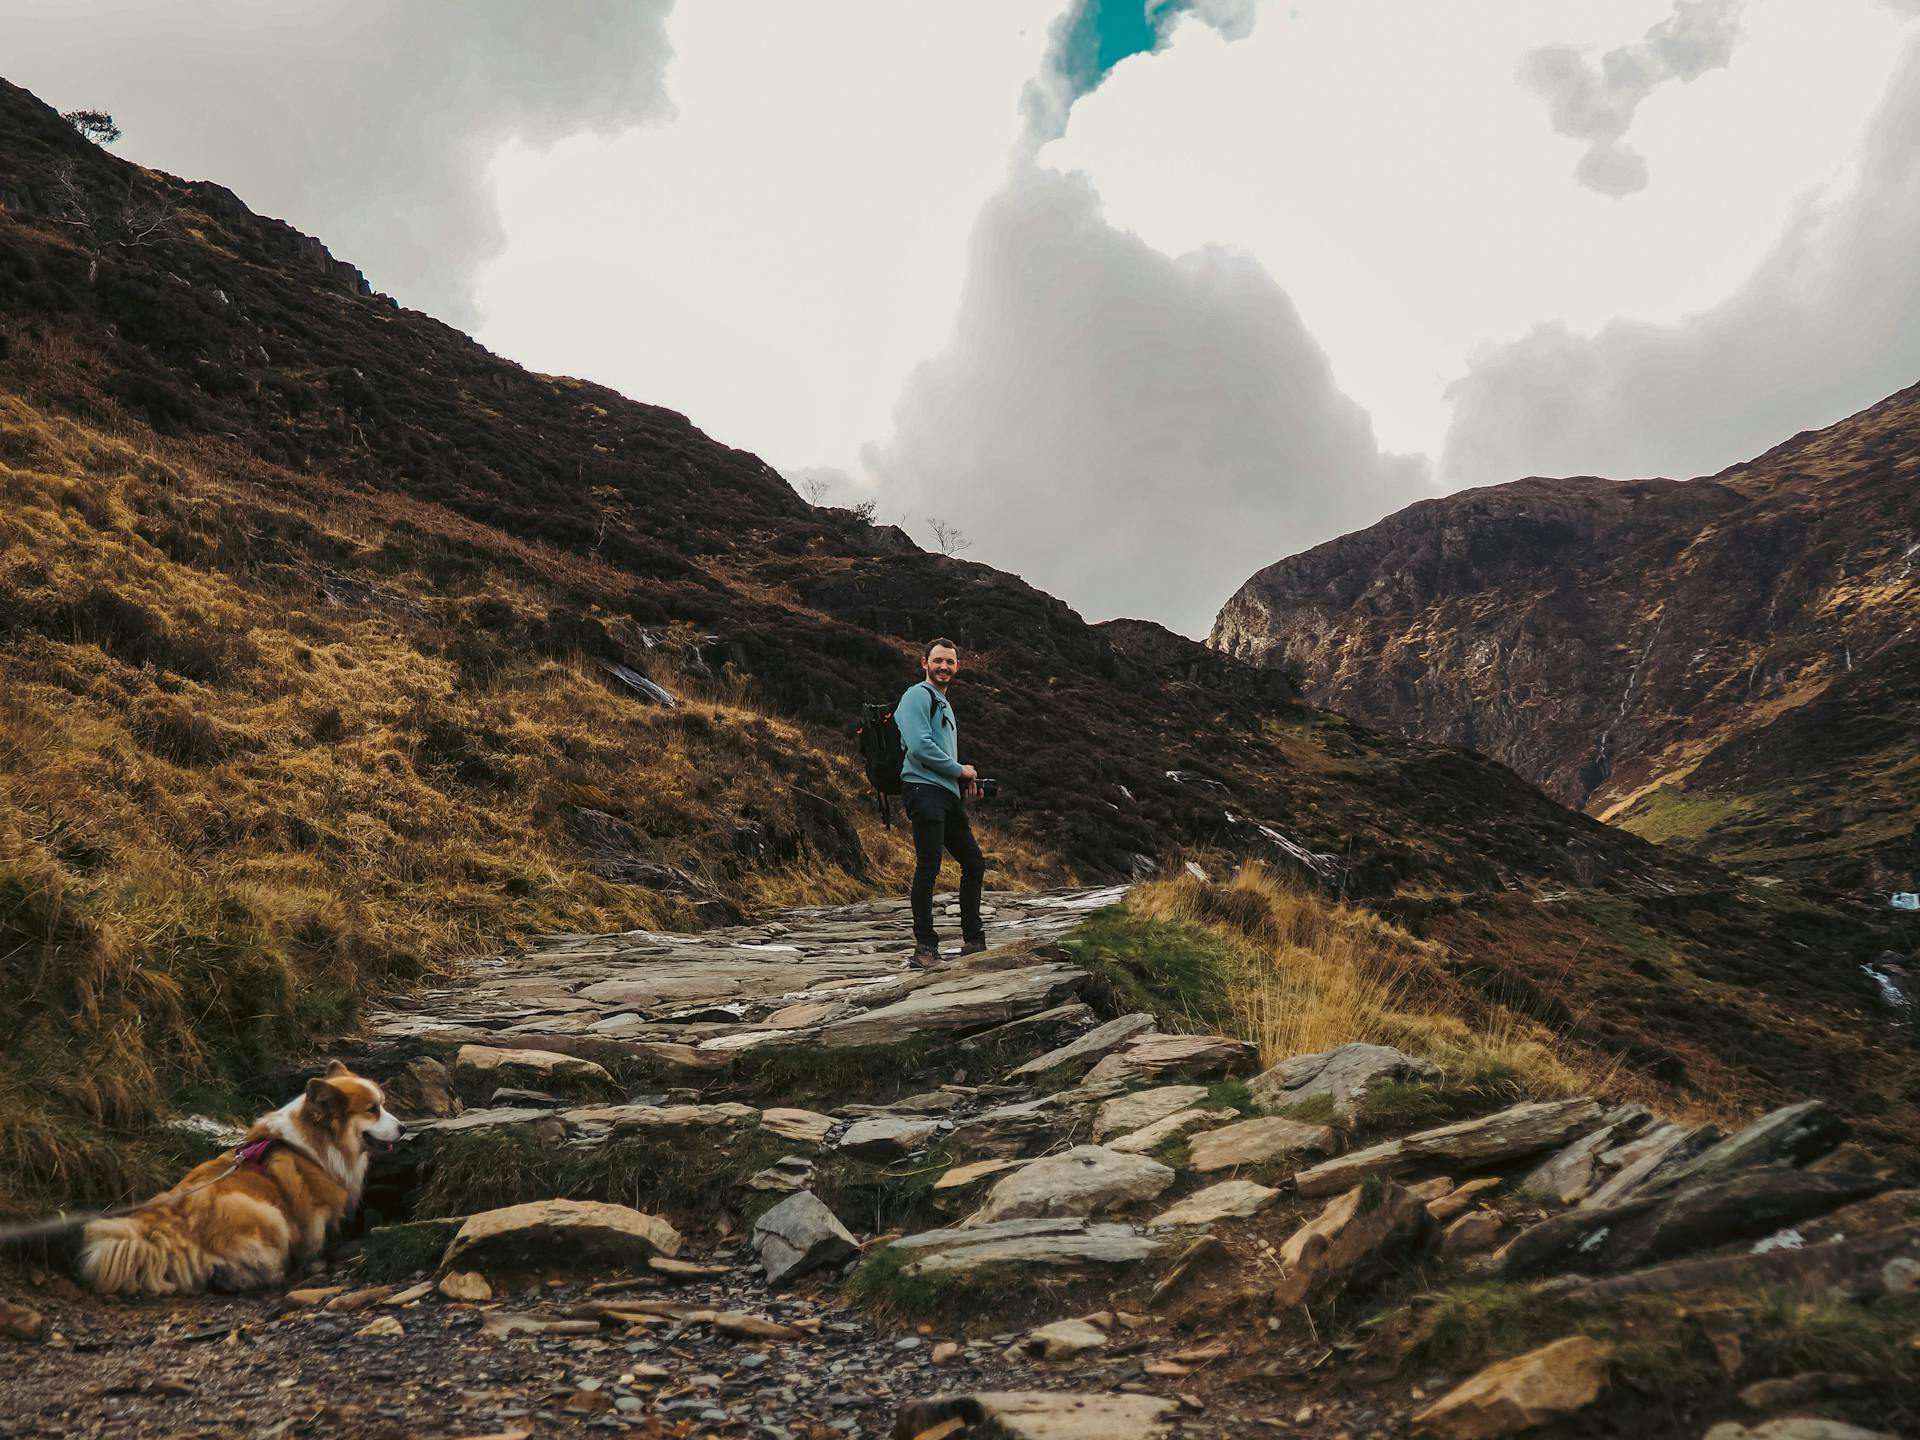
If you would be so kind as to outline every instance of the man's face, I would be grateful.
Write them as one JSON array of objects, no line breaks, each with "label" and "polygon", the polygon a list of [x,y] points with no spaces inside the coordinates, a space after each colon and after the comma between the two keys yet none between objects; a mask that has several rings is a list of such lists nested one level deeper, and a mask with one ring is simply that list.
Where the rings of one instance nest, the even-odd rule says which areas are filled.
[{"label": "man's face", "polygon": [[944,688],[957,674],[959,663],[957,652],[949,647],[934,647],[923,660],[923,668],[928,678],[937,686]]}]

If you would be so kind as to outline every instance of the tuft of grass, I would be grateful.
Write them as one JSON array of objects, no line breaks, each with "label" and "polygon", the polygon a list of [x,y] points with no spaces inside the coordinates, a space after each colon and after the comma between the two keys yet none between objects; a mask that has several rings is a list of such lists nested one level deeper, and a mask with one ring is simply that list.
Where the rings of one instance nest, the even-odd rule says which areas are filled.
[{"label": "tuft of grass", "polygon": [[1779,1294],[1768,1296],[1756,1329],[1746,1338],[1750,1364],[1770,1374],[1787,1375],[1811,1371],[1832,1371],[1876,1380],[1920,1383],[1920,1354],[1913,1349],[1913,1337],[1920,1332],[1920,1295],[1882,1296],[1864,1304],[1835,1300],[1802,1301]]},{"label": "tuft of grass", "polygon": [[437,1269],[443,1255],[460,1227],[461,1220],[435,1218],[377,1227],[367,1233],[360,1255],[359,1265],[362,1278],[372,1283],[395,1281]]},{"label": "tuft of grass", "polygon": [[888,1167],[837,1155],[826,1158],[816,1170],[809,1189],[853,1231],[874,1234],[896,1231],[910,1232],[951,1223],[951,1217],[932,1187],[953,1162],[953,1157],[937,1151]]},{"label": "tuft of grass", "polygon": [[1468,993],[1451,977],[1443,950],[1358,907],[1336,904],[1279,878],[1256,862],[1248,862],[1225,884],[1209,884],[1186,873],[1141,886],[1130,894],[1120,915],[1135,917],[1135,925],[1186,925],[1215,936],[1221,947],[1211,952],[1211,981],[1221,999],[1216,1024],[1259,1043],[1266,1064],[1358,1041],[1392,1045],[1440,1063],[1463,1092],[1559,1095],[1603,1090],[1616,1071],[1583,1065],[1551,1031],[1480,995]]},{"label": "tuft of grass", "polygon": [[1333,1095],[1319,1093],[1274,1109],[1275,1115],[1303,1123],[1332,1126],[1339,1118]]},{"label": "tuft of grass", "polygon": [[1186,1168],[1191,1163],[1191,1143],[1188,1136],[1175,1134],[1164,1138],[1152,1147],[1153,1158],[1177,1170]]},{"label": "tuft of grass", "polygon": [[1246,1082],[1235,1077],[1215,1081],[1208,1085],[1202,1105],[1209,1108],[1230,1108],[1245,1116],[1256,1115],[1260,1110]]},{"label": "tuft of grass", "polygon": [[1216,1029],[1230,1018],[1230,975],[1245,962],[1245,947],[1191,919],[1158,917],[1141,911],[1131,902],[1096,912],[1059,941],[1061,950],[1090,973],[1081,995],[1104,1019],[1141,1011],[1155,1015],[1163,1027],[1199,1031]]},{"label": "tuft of grass", "polygon": [[1453,1286],[1426,1312],[1408,1350],[1422,1365],[1463,1369],[1522,1352],[1564,1333],[1568,1323],[1564,1306],[1537,1284],[1486,1282]]},{"label": "tuft of grass", "polygon": [[1452,1114],[1456,1108],[1449,1096],[1435,1087],[1416,1081],[1385,1081],[1369,1088],[1356,1104],[1353,1117],[1357,1129],[1367,1134],[1408,1132],[1431,1125]]}]

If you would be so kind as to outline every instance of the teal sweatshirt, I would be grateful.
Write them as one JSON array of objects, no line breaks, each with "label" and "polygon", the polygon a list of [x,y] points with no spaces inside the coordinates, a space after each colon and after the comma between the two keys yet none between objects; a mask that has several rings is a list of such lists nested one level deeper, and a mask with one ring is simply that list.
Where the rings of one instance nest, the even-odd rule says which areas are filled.
[{"label": "teal sweatshirt", "polygon": [[957,725],[951,705],[930,683],[922,682],[907,689],[896,705],[894,715],[903,740],[905,755],[901,774],[904,782],[942,785],[956,795],[961,794],[961,766],[957,758]]}]

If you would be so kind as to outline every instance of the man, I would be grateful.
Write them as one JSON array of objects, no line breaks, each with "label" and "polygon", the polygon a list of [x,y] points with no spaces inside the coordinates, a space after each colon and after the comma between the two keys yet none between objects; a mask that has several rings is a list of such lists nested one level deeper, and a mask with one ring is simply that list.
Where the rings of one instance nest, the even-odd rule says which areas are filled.
[{"label": "man", "polygon": [[934,639],[922,654],[923,681],[905,691],[893,712],[904,743],[902,800],[913,831],[917,863],[910,892],[915,942],[912,964],[920,969],[936,966],[941,960],[932,913],[932,895],[944,852],[951,853],[961,867],[962,956],[986,949],[980,910],[985,861],[971,831],[964,801],[978,793],[976,769],[957,760],[957,724],[946,691],[960,668],[957,648],[950,639]]}]

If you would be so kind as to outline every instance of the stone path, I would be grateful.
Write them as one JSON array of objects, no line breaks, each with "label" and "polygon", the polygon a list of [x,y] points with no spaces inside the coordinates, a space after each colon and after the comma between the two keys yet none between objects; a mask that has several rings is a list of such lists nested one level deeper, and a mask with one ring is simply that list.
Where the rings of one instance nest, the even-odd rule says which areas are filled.
[{"label": "stone path", "polygon": [[[1268,1433],[1320,1440],[1503,1434],[1512,1394],[1559,1385],[1571,1415],[1607,1385],[1608,1354],[1556,1344],[1479,1374],[1402,1369],[1390,1326],[1324,1334],[1307,1311],[1412,1266],[1462,1279],[1576,1271],[1577,1292],[1673,1289],[1704,1264],[1719,1284],[1920,1286],[1920,1196],[1869,1170],[1802,1171],[1838,1145],[1845,1127],[1818,1101],[1783,1108],[1730,1137],[1582,1097],[1475,1103],[1451,1121],[1384,1138],[1359,1116],[1370,1088],[1444,1086],[1436,1067],[1387,1047],[1357,1043],[1261,1069],[1252,1045],[1230,1037],[1160,1033],[1155,1015],[1096,1017],[1068,930],[1125,894],[1120,888],[989,896],[988,951],[931,971],[911,970],[905,904],[886,900],[705,933],[547,937],[525,954],[479,962],[462,982],[374,1013],[354,1059],[419,1105],[402,1173],[425,1174],[471,1141],[494,1164],[495,1127],[525,1128],[542,1189],[534,1202],[370,1237],[430,1236],[408,1275],[374,1285],[353,1241],[282,1294],[106,1302],[43,1276],[26,1314],[0,1300],[0,1437],[512,1437],[609,1431],[655,1440],[817,1440],[890,1435],[922,1440],[1209,1440]],[[746,1059],[756,1051],[849,1052],[864,1067],[905,1039],[914,1094],[772,1094]],[[911,1224],[858,1223],[820,1201],[857,1171],[860,1184],[909,1186]],[[699,1171],[713,1199],[691,1213],[656,1201],[655,1166]],[[945,1294],[926,1324],[892,1318],[908,1291],[852,1293],[872,1276]],[[1758,1243],[1785,1222],[1801,1225],[1805,1250]],[[1882,1392],[1858,1392],[1849,1414],[1871,1414]],[[596,1173],[633,1193],[589,1193]]]},{"label": "stone path", "polygon": [[[477,962],[456,988],[425,992],[403,1009],[376,1011],[367,1021],[372,1034],[385,1039],[476,1040],[531,1047],[551,1037],[617,1041],[639,1053],[697,1066],[723,1064],[728,1054],[765,1044],[821,1043],[829,1046],[884,1043],[924,1030],[970,1028],[1002,1006],[1007,1020],[1042,1009],[1073,979],[1070,968],[1035,961],[1015,948],[991,973],[971,967],[956,977],[905,968],[912,941],[906,903],[899,899],[785,913],[777,920],[690,935],[643,931],[605,936],[552,935],[529,953]],[[983,909],[989,943],[995,950],[1053,939],[1126,893],[1118,886],[1087,890],[988,894]],[[941,925],[957,930],[955,897],[937,897]]]}]

